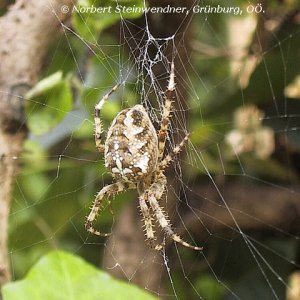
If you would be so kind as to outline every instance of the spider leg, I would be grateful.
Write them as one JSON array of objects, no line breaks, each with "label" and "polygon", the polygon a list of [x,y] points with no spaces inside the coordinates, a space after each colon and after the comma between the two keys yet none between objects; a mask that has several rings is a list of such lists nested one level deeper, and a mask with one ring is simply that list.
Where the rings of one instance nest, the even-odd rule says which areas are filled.
[{"label": "spider leg", "polygon": [[187,141],[189,137],[189,133],[187,133],[183,140],[178,144],[175,147],[170,154],[166,155],[166,157],[160,162],[159,163],[158,167],[160,170],[164,170],[174,159],[177,154],[181,151],[184,145]]},{"label": "spider leg", "polygon": [[159,205],[156,199],[153,195],[154,194],[149,194],[148,200],[151,206],[151,207],[154,212],[159,223],[165,234],[171,238],[176,242],[181,244],[186,247],[189,248],[196,250],[203,250],[203,247],[194,246],[182,240],[180,236],[174,233],[174,231],[172,230],[170,222],[165,215],[162,209]]},{"label": "spider leg", "polygon": [[154,212],[159,224],[165,234],[176,242],[181,244],[186,247],[189,248],[196,250],[201,250],[204,248],[202,247],[194,246],[182,240],[180,236],[175,233],[172,229],[170,222],[160,206],[158,202],[161,198],[163,194],[165,188],[166,182],[166,178],[161,172],[157,177],[157,182],[152,184],[148,190],[146,190],[145,194],[147,195],[147,199],[153,211]]},{"label": "spider leg", "polygon": [[175,86],[175,82],[174,77],[175,79],[174,70],[174,64],[172,61],[170,77],[167,90],[165,93],[165,101],[163,109],[162,118],[160,128],[158,135],[159,145],[158,144],[159,152],[159,160],[161,160],[162,159],[165,146],[165,143],[167,135],[168,128],[170,121],[172,105],[173,100],[175,96],[174,97]]},{"label": "spider leg", "polygon": [[102,127],[102,123],[100,117],[100,112],[102,108],[105,103],[109,98],[110,95],[117,90],[117,89],[120,85],[120,83],[113,87],[111,91],[104,95],[102,98],[95,107],[94,119],[95,127],[95,140],[96,146],[98,150],[100,153],[104,152],[104,144],[102,144],[102,138],[101,136],[103,131]]},{"label": "spider leg", "polygon": [[152,220],[148,205],[147,204],[145,198],[145,194],[142,194],[139,198],[139,202],[140,208],[142,213],[145,226],[145,228],[147,240],[149,242],[150,246],[156,250],[160,250],[162,249],[162,245],[158,244],[155,243],[156,238],[155,237],[153,227]]},{"label": "spider leg", "polygon": [[89,215],[88,215],[87,219],[85,223],[85,229],[89,232],[95,235],[100,236],[108,236],[112,233],[103,233],[97,230],[93,227],[93,224],[97,218],[98,212],[102,205],[104,196],[106,195],[110,196],[118,193],[119,192],[123,191],[126,189],[132,189],[136,187],[136,185],[131,183],[123,182],[118,182],[106,186],[102,188],[96,197]]}]

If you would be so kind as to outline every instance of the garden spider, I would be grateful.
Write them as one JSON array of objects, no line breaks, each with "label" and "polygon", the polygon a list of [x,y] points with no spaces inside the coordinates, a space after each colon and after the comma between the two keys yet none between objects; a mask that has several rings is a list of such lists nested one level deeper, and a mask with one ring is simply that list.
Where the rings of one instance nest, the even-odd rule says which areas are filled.
[{"label": "garden spider", "polygon": [[136,105],[131,108],[122,110],[114,119],[108,131],[105,144],[102,144],[101,137],[103,131],[100,116],[100,112],[103,106],[110,96],[119,86],[119,84],[103,97],[95,107],[95,141],[97,149],[104,154],[106,168],[111,172],[115,182],[102,188],[96,197],[94,203],[88,216],[85,225],[86,230],[91,233],[98,236],[107,236],[111,233],[103,233],[95,229],[93,225],[105,196],[112,196],[117,193],[128,189],[137,189],[139,194],[139,205],[143,216],[147,240],[152,248],[159,250],[164,246],[155,243],[156,239],[152,221],[152,212],[164,233],[175,241],[186,247],[196,250],[202,250],[202,247],[193,246],[184,241],[172,230],[170,222],[158,202],[161,198],[166,188],[167,180],[164,174],[165,169],[180,151],[188,139],[188,135],[174,148],[172,152],[164,157],[164,151],[175,88],[174,73],[174,64],[172,63],[170,76],[167,90],[165,94],[165,100],[160,128],[157,136],[153,125],[145,109],[142,105]]}]

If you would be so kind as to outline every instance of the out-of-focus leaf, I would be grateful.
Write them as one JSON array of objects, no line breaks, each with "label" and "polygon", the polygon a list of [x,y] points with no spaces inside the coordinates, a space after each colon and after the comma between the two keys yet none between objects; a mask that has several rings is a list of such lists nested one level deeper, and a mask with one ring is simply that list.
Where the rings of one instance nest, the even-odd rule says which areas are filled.
[{"label": "out-of-focus leaf", "polygon": [[215,135],[216,130],[213,127],[213,125],[207,124],[203,125],[202,120],[196,120],[191,123],[190,130],[191,134],[190,136],[191,142],[202,146],[200,147],[204,147],[210,144],[211,144],[212,141]]},{"label": "out-of-focus leaf", "polygon": [[205,299],[212,299],[216,300],[221,299],[225,294],[227,290],[226,289],[223,285],[216,281],[216,279],[211,276],[206,275],[199,277],[196,282],[195,286],[197,290],[204,300]]},{"label": "out-of-focus leaf", "polygon": [[62,76],[63,75],[61,71],[59,71],[43,79],[36,84],[33,88],[29,90],[25,96],[26,99],[31,99],[40,95],[50,90],[62,82],[63,79]]},{"label": "out-of-focus leaf", "polygon": [[44,195],[46,190],[50,183],[49,179],[45,174],[41,172],[36,172],[38,173],[33,173],[27,176],[23,176],[23,177],[20,184],[22,189],[22,192],[26,192],[29,197],[30,201],[39,201],[43,195]]},{"label": "out-of-focus leaf", "polygon": [[[59,82],[55,82],[58,80],[58,76],[52,83],[41,84],[46,88],[43,92],[40,88],[37,89],[39,93],[38,94],[40,96],[29,99],[29,104],[26,109],[27,124],[30,130],[34,134],[39,135],[43,134],[47,132],[61,121],[67,113],[71,110],[72,106],[72,96],[70,83],[68,78],[64,79]],[[37,91],[32,93],[37,95]]]},{"label": "out-of-focus leaf", "polygon": [[[23,149],[23,153],[22,157],[24,161],[25,162],[29,164],[30,164],[31,167],[33,167],[37,165],[41,166],[41,163],[46,163],[47,159],[47,154],[45,150],[40,146],[40,144],[32,140],[29,140],[29,139],[25,141]],[[34,160],[33,158],[34,156]]]},{"label": "out-of-focus leaf", "polygon": [[93,134],[94,130],[94,124],[87,120],[83,122],[82,125],[77,128],[74,132],[74,138],[83,139],[90,138],[91,134]]},{"label": "out-of-focus leaf", "polygon": [[3,300],[41,300],[78,300],[82,299],[87,300],[113,300],[135,299],[154,300],[156,298],[131,284],[126,283],[116,280],[108,274],[87,263],[80,258],[65,252],[59,251],[55,251],[40,259],[23,280],[6,284],[3,288]]}]

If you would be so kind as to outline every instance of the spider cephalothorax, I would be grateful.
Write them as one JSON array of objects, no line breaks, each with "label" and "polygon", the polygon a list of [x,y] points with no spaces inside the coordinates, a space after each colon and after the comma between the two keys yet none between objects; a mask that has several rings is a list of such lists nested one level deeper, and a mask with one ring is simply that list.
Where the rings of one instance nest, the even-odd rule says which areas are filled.
[{"label": "spider cephalothorax", "polygon": [[108,236],[110,233],[103,233],[93,228],[93,223],[96,218],[105,195],[110,196],[127,189],[137,189],[139,193],[139,204],[144,220],[147,239],[152,247],[158,250],[163,246],[155,244],[155,238],[152,220],[152,215],[154,215],[165,234],[170,237],[176,242],[195,250],[202,250],[202,247],[193,246],[182,240],[172,229],[170,222],[158,202],[161,198],[166,188],[167,180],[164,174],[164,170],[180,151],[188,139],[188,135],[174,148],[172,152],[164,157],[164,150],[175,87],[174,76],[174,64],[172,63],[170,78],[165,97],[165,101],[160,128],[157,134],[148,114],[142,105],[136,105],[131,108],[122,110],[114,119],[108,131],[104,146],[101,141],[102,127],[100,117],[100,111],[111,94],[120,86],[116,85],[110,92],[105,95],[95,107],[95,136],[96,146],[100,152],[104,152],[106,168],[111,172],[115,182],[101,189],[97,195],[90,213],[85,224],[87,231],[93,234],[101,236]]}]

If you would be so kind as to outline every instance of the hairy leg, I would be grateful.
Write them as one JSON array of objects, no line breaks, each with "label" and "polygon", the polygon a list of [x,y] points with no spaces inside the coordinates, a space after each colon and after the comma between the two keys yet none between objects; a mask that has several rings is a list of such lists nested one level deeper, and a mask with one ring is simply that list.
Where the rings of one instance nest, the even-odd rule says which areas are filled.
[{"label": "hairy leg", "polygon": [[171,116],[172,104],[174,98],[175,88],[174,64],[172,61],[170,77],[168,87],[165,93],[165,102],[164,104],[162,118],[158,135],[159,147],[159,160],[161,160],[163,156],[167,134],[168,129],[170,121],[169,120]]},{"label": "hairy leg", "polygon": [[105,196],[111,196],[125,190],[126,189],[133,189],[136,187],[135,184],[132,184],[124,182],[117,182],[119,183],[114,183],[106,186],[102,188],[100,192],[97,195],[94,201],[93,205],[85,223],[85,227],[87,231],[95,235],[102,236],[108,236],[112,233],[103,233],[97,230],[93,227],[93,224],[96,220],[99,210],[101,207]]},{"label": "hairy leg", "polygon": [[147,240],[152,248],[157,249],[155,250],[160,250],[162,249],[162,245],[160,245],[156,244],[155,232],[153,229],[152,219],[149,208],[145,200],[145,194],[142,194],[139,198],[139,203],[141,211],[143,216],[143,220],[145,225],[145,229]]},{"label": "hairy leg", "polygon": [[156,199],[153,195],[154,194],[149,194],[148,200],[151,206],[152,210],[153,210],[160,225],[166,235],[171,238],[176,242],[181,244],[186,247],[196,250],[200,250],[204,249],[202,247],[194,246],[182,240],[180,236],[174,233],[174,231],[172,230],[170,222],[159,205],[157,200]]},{"label": "hairy leg", "polygon": [[111,91],[104,95],[95,107],[94,121],[95,125],[95,140],[96,146],[99,152],[104,152],[104,146],[102,143],[102,136],[101,136],[103,131],[102,126],[100,115],[101,110],[106,101],[108,100],[110,95],[114,92],[116,91],[116,89],[121,85],[119,84],[118,84],[114,86]]},{"label": "hairy leg", "polygon": [[170,154],[166,155],[166,157],[160,162],[159,163],[158,167],[160,170],[164,170],[170,163],[171,162],[173,161],[175,156],[181,151],[184,145],[188,140],[189,136],[189,133],[187,133],[184,139],[177,145],[175,147]]},{"label": "hairy leg", "polygon": [[151,185],[149,189],[145,191],[145,195],[147,195],[147,199],[155,215],[160,226],[165,234],[176,242],[181,244],[186,247],[196,250],[202,250],[202,247],[194,246],[182,240],[180,236],[175,233],[172,229],[171,223],[166,215],[163,211],[158,202],[161,198],[163,194],[166,184],[166,176],[161,173],[157,175],[157,181]]}]

